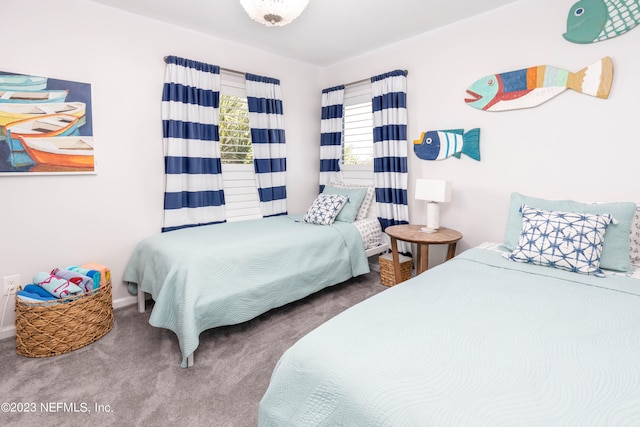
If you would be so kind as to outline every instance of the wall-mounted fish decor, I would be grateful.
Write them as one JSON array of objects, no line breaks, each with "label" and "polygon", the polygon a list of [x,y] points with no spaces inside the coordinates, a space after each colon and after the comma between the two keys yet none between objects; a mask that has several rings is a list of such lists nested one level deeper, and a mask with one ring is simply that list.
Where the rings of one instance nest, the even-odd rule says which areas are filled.
[{"label": "wall-mounted fish decor", "polygon": [[600,98],[608,99],[613,77],[613,63],[609,57],[605,57],[575,73],[551,66],[545,65],[483,77],[472,84],[467,90],[468,97],[464,101],[472,107],[488,111],[501,111],[533,107],[539,105],[569,89]]},{"label": "wall-mounted fish decor", "polygon": [[480,160],[479,141],[480,143],[480,128],[474,128],[465,133],[463,129],[432,131],[422,132],[420,138],[414,141],[414,151],[419,158],[425,160],[442,160],[452,156],[460,159],[462,154],[478,161]]},{"label": "wall-mounted fish decor", "polygon": [[568,14],[567,23],[567,32],[562,36],[567,40],[574,43],[584,44],[593,43],[618,36],[630,30],[640,23],[640,0],[580,0],[572,6]]}]

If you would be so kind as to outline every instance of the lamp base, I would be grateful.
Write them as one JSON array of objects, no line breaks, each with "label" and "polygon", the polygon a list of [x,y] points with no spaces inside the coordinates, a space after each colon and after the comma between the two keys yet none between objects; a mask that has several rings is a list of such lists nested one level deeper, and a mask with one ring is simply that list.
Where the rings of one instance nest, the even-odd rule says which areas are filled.
[{"label": "lamp base", "polygon": [[438,203],[434,202],[428,202],[427,207],[427,211],[426,226],[420,230],[427,233],[433,233],[439,230],[439,219],[440,215]]}]

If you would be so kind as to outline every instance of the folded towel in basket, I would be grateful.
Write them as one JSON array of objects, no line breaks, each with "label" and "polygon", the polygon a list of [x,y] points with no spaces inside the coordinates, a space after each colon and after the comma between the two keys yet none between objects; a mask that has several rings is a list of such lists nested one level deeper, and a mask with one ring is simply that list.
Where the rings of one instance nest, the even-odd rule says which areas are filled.
[{"label": "folded towel in basket", "polygon": [[47,303],[43,305],[51,305],[60,303],[60,300],[54,297],[46,298],[43,297],[38,294],[25,291],[26,290],[21,290],[16,293],[17,297],[26,303],[36,303],[40,304],[44,302]]},{"label": "folded towel in basket", "polygon": [[101,264],[93,262],[82,264],[81,267],[86,269],[99,271],[101,273],[101,277],[100,286],[104,286],[110,279],[110,269],[107,267]]},{"label": "folded towel in basket", "polygon": [[33,282],[57,298],[64,298],[84,293],[84,292],[81,288],[67,280],[56,277],[44,272],[39,272],[33,278]]},{"label": "folded towel in basket", "polygon": [[83,289],[84,292],[88,292],[94,290],[94,280],[90,277],[83,274],[77,271],[68,270],[64,269],[54,268],[51,272],[51,274],[59,278],[65,279],[78,286]]},{"label": "folded towel in basket", "polygon": [[69,270],[74,271],[82,274],[92,278],[94,283],[93,282],[93,289],[99,288],[101,281],[101,275],[99,271],[80,267],[78,266],[70,266],[66,268]]},{"label": "folded towel in basket", "polygon": [[48,292],[43,288],[37,285],[32,284],[28,284],[23,288],[23,292],[24,291],[31,294],[36,294],[40,296],[40,298],[52,300],[57,298]]}]

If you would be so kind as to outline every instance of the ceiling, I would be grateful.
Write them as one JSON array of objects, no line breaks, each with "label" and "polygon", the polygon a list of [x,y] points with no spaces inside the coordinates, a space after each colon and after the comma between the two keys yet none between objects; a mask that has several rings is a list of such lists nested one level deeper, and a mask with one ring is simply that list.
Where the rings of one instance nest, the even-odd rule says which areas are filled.
[{"label": "ceiling", "polygon": [[150,18],[258,48],[293,59],[323,67],[401,40],[490,10],[519,0],[311,0],[303,14],[290,24],[282,27],[267,27],[255,22],[248,17],[238,0],[90,0],[96,2]]}]

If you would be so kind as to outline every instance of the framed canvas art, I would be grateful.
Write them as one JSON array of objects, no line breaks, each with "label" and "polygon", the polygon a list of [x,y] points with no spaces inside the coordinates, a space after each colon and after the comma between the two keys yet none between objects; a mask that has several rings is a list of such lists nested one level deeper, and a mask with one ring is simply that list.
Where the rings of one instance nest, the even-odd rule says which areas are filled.
[{"label": "framed canvas art", "polygon": [[92,123],[91,84],[44,77],[0,71],[0,175],[65,174],[95,174],[95,163]]}]

